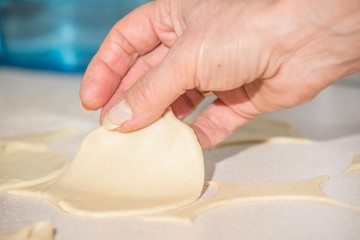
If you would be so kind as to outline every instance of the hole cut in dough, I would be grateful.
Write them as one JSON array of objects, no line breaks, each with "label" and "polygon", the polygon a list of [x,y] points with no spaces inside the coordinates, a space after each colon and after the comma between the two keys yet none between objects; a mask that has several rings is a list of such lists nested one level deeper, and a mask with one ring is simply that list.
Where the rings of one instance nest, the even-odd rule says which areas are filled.
[{"label": "hole cut in dough", "polygon": [[36,222],[19,230],[12,233],[4,234],[5,235],[0,235],[0,240],[52,240],[54,236],[55,231],[54,230],[50,223],[46,222]]},{"label": "hole cut in dough", "polygon": [[64,157],[50,150],[47,145],[39,143],[30,143],[18,141],[0,140],[0,191],[5,191],[10,189],[21,188],[43,183],[53,180],[66,171],[69,161]]},{"label": "hole cut in dough", "polygon": [[52,183],[21,190],[25,194],[34,194],[56,203],[64,210],[75,215],[93,216],[94,217],[140,215],[159,212],[180,207],[193,202],[197,200],[201,194],[204,182],[204,162],[201,148],[196,136],[191,128],[176,118],[170,110],[164,116],[149,126],[139,130],[127,133],[121,133],[117,131],[110,131],[102,127],[94,130],[85,137],[75,158],[67,172]]}]

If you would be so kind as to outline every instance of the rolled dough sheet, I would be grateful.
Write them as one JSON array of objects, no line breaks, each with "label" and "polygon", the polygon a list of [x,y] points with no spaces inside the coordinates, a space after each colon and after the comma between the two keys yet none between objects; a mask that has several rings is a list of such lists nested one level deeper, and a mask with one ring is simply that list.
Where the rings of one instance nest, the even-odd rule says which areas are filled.
[{"label": "rolled dough sheet", "polygon": [[360,172],[360,154],[357,153],[353,153],[352,156],[352,162],[350,166],[345,170],[345,173],[346,175],[355,173]]},{"label": "rolled dough sheet", "polygon": [[220,147],[229,145],[240,144],[257,143],[261,142],[272,143],[293,143],[308,144],[312,142],[308,139],[294,136],[293,134],[292,127],[289,123],[279,120],[264,118],[255,118],[255,119],[240,127],[231,135],[226,139],[217,145],[217,147]]},{"label": "rolled dough sheet", "polygon": [[64,157],[50,150],[47,145],[39,143],[32,143],[16,141],[0,140],[0,191],[5,191],[10,189],[26,187],[46,182],[53,180],[60,175],[67,169],[69,161]]},{"label": "rolled dough sheet", "polygon": [[12,233],[1,235],[0,236],[0,240],[52,240],[54,236],[54,230],[50,223],[46,222],[36,222],[17,231]]},{"label": "rolled dough sheet", "polygon": [[[354,210],[360,212],[360,207],[347,204],[327,196],[321,189],[321,185],[326,181],[328,177],[320,177],[301,181],[274,183],[246,183],[212,182],[208,183],[209,187],[215,189],[215,194],[208,199],[196,201],[200,195],[204,181],[202,153],[196,137],[190,128],[176,119],[171,113],[167,113],[164,117],[149,127],[130,133],[121,133],[107,130],[101,127],[88,134],[85,138],[78,153],[69,170],[55,182],[43,184],[20,190],[11,191],[11,193],[22,195],[35,195],[56,203],[67,212],[77,215],[82,215],[102,217],[107,216],[131,215],[142,216],[148,219],[170,219],[190,221],[209,210],[232,204],[246,202],[275,200],[279,201],[290,200],[303,200],[326,203]],[[260,139],[255,130],[243,135],[241,141]],[[285,131],[280,131],[281,127],[276,127],[272,135],[284,135]]]},{"label": "rolled dough sheet", "polygon": [[185,222],[190,222],[196,218],[199,215],[216,208],[237,203],[260,201],[276,201],[303,200],[313,202],[319,202],[349,209],[360,212],[360,206],[352,205],[339,201],[328,196],[321,190],[323,184],[327,181],[328,177],[324,176],[300,181],[282,182],[272,182],[244,183],[238,182],[234,183],[228,182],[222,182],[212,181],[207,183],[210,188],[215,188],[215,194],[211,197],[203,201],[199,201],[193,204],[176,209],[148,216],[148,217],[156,219],[175,220],[181,220]]},{"label": "rolled dough sheet", "polygon": [[64,210],[75,215],[100,216],[139,215],[177,208],[196,201],[201,194],[204,182],[204,166],[202,150],[192,129],[180,121],[169,111],[157,121],[149,126],[134,132],[124,133],[107,130],[101,127],[92,131],[84,138],[79,151],[66,173],[52,183],[21,190],[23,194],[36,195],[56,203]]}]

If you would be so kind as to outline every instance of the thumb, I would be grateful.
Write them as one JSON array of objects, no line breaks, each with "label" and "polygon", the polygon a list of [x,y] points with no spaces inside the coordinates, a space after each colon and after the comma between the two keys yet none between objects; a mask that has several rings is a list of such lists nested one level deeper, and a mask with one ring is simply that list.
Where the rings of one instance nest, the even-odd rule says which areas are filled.
[{"label": "thumb", "polygon": [[151,70],[134,84],[127,92],[124,97],[117,102],[104,117],[103,126],[108,129],[117,129],[121,131],[132,131],[146,126],[158,119],[175,100],[180,96],[185,93],[186,90],[194,88],[192,78],[194,69],[189,69],[189,56],[186,56],[187,60],[183,61],[184,57],[183,53],[188,51],[181,50],[177,47],[173,46],[161,63]]}]

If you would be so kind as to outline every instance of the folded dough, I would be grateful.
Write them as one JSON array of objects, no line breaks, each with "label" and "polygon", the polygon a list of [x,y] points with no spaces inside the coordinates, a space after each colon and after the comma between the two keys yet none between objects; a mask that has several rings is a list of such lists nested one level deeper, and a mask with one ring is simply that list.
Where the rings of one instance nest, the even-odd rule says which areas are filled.
[{"label": "folded dough", "polygon": [[102,216],[139,215],[173,209],[195,201],[201,194],[204,182],[204,166],[202,150],[192,129],[180,121],[169,111],[161,118],[149,126],[134,132],[124,133],[107,130],[101,127],[92,131],[84,138],[79,151],[67,172],[51,184],[30,188],[24,191],[32,192],[44,198],[55,202],[66,211],[76,215]]}]

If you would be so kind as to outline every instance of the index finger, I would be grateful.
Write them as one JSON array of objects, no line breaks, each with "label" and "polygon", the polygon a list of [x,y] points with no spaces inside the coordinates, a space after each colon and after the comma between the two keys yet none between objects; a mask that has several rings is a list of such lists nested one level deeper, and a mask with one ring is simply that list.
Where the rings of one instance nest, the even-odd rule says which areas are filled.
[{"label": "index finger", "polygon": [[100,108],[109,100],[119,85],[122,79],[129,69],[136,61],[138,57],[147,53],[154,49],[160,42],[154,30],[151,18],[156,10],[155,2],[151,2],[136,9],[114,25],[97,52],[89,64],[82,81],[80,92],[80,96],[82,104],[86,109],[93,110]]}]

